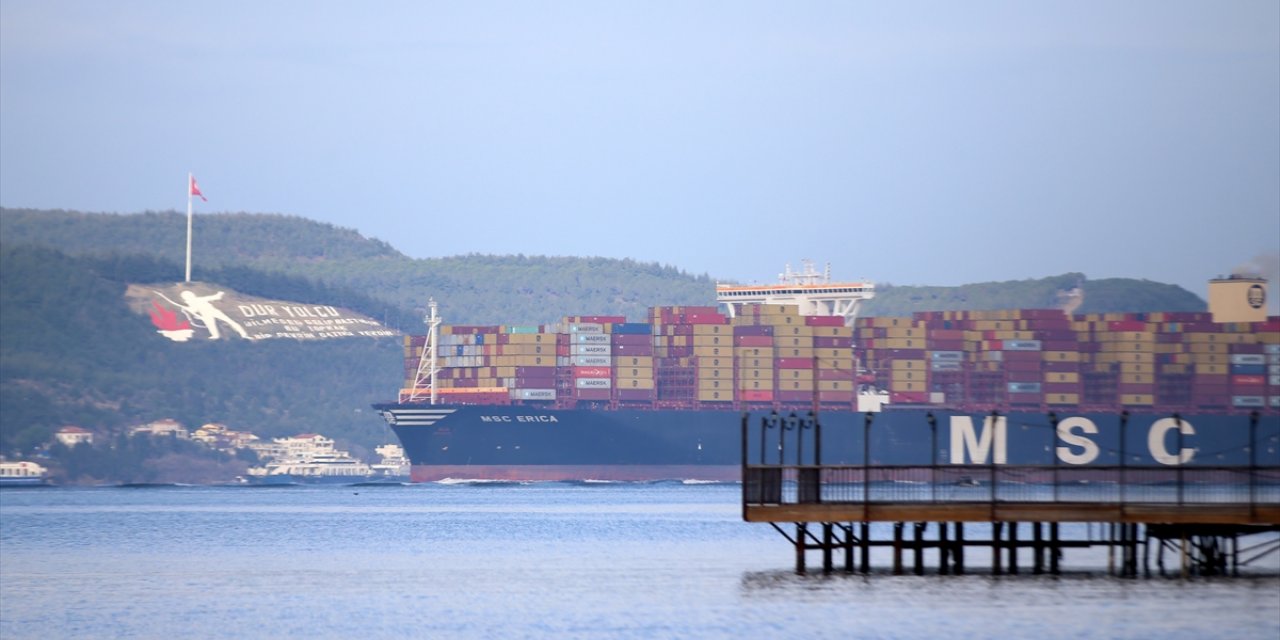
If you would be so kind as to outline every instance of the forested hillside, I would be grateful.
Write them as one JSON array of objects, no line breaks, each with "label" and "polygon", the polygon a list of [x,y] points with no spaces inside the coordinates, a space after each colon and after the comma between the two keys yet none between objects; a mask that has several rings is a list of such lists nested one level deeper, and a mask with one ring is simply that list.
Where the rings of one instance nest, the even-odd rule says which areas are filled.
[{"label": "forested hillside", "polygon": [[[348,291],[356,291],[398,309],[425,309],[427,297],[434,297],[449,322],[484,324],[536,324],[553,322],[566,315],[607,314],[642,320],[649,306],[714,304],[714,282],[707,276],[692,276],[673,267],[635,261],[588,257],[499,256],[473,255],[423,259],[409,259],[382,241],[363,238],[357,232],[296,217],[267,214],[204,214],[196,217],[193,239],[194,278],[219,283],[216,276],[247,268],[259,274],[276,273],[307,278]],[[37,244],[78,256],[147,256],[179,266],[167,279],[180,279],[185,258],[186,216],[173,212],[120,215],[0,208],[0,236],[6,244]],[[361,308],[362,312],[379,319],[384,315]]]},{"label": "forested hillside", "polygon": [[[390,398],[400,386],[401,345],[400,339],[349,339],[302,343],[290,341],[227,341],[180,344],[158,339],[148,321],[127,308],[123,295],[126,285],[112,269],[92,260],[75,258],[44,248],[0,245],[0,422],[0,452],[27,448],[48,440],[53,430],[71,423],[104,433],[168,417],[192,427],[218,421],[266,437],[316,431],[368,448],[391,437],[368,404]],[[280,276],[265,276],[244,292],[281,299],[291,292],[306,295],[309,285]],[[247,269],[238,275],[247,283],[255,279]]]},{"label": "forested hillside", "polygon": [[878,285],[876,297],[864,306],[862,314],[870,316],[906,316],[918,311],[957,310],[989,310],[1031,308],[1071,308],[1077,314],[1090,313],[1162,311],[1204,311],[1207,305],[1201,298],[1178,286],[1134,279],[1118,278],[1090,280],[1080,273],[1071,273],[1053,277],[1013,281],[980,283],[951,287]]}]

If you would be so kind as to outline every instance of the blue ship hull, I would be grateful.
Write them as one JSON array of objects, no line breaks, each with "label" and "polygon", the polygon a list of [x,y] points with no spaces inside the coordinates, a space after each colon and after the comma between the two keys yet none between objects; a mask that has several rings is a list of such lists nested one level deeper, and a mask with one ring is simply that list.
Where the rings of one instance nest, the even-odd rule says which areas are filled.
[{"label": "blue ship hull", "polygon": [[1280,466],[1280,412],[1204,414],[1029,413],[987,414],[938,409],[890,407],[879,413],[820,412],[816,427],[803,411],[775,414],[757,411],[747,414],[744,451],[744,413],[730,410],[544,409],[526,406],[387,404],[376,405],[399,439],[412,463],[412,482],[452,479],[527,481],[603,480],[640,481],[671,480],[739,481],[743,462],[842,465],[964,465],[981,464],[1095,466],[1135,465]]}]

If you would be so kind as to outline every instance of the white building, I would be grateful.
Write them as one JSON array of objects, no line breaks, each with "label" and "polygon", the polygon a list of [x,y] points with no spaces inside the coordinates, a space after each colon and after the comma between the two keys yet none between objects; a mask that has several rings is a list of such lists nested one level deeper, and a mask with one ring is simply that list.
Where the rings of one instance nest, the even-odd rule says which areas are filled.
[{"label": "white building", "polygon": [[56,431],[55,438],[61,443],[69,447],[73,447],[77,444],[81,443],[92,444],[93,440],[93,433],[83,428],[76,426],[66,426]]},{"label": "white building", "polygon": [[175,420],[166,418],[143,425],[134,427],[130,429],[130,436],[143,434],[160,437],[175,437],[181,439],[189,439],[190,437],[188,430]]}]

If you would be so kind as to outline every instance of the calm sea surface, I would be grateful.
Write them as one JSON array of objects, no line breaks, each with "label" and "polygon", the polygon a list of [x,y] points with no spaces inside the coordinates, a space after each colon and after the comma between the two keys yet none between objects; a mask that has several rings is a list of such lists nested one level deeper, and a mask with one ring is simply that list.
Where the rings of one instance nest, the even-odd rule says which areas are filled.
[{"label": "calm sea surface", "polygon": [[[384,487],[0,489],[0,638],[564,638],[740,638],[744,637],[937,638],[1280,638],[1280,559],[1273,555],[1253,571],[1268,575],[1212,579],[1122,579],[1105,576],[1106,551],[1067,550],[1065,577],[987,576],[794,575],[791,547],[771,526],[740,521],[738,486],[663,484],[431,485]],[[967,559],[970,570],[982,570],[985,558],[973,551]],[[872,562],[883,571],[890,560],[877,554]],[[1087,527],[1075,527],[1070,535],[1088,536]]]}]

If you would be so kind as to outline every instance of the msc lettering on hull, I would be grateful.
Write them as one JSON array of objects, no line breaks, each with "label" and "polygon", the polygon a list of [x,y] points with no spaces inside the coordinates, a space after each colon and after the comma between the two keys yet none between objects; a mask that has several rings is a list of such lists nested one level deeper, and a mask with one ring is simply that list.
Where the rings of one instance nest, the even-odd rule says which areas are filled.
[{"label": "msc lettering on hull", "polygon": [[[985,416],[980,432],[970,416],[959,415],[950,417],[950,464],[989,464],[1002,465],[1008,462],[1008,436],[1007,419],[1003,416]],[[1101,449],[1092,437],[1099,433],[1099,428],[1092,420],[1082,417],[1068,417],[1057,423],[1056,438],[1061,444],[1054,449],[1057,460],[1070,465],[1086,465],[1096,461]],[[1172,453],[1167,445],[1168,436],[1172,433],[1180,434],[1183,439],[1196,435],[1195,427],[1188,420],[1168,417],[1155,420],[1147,430],[1147,450],[1151,458],[1160,464],[1170,466],[1185,465],[1194,458],[1197,448],[1185,446]]]}]

